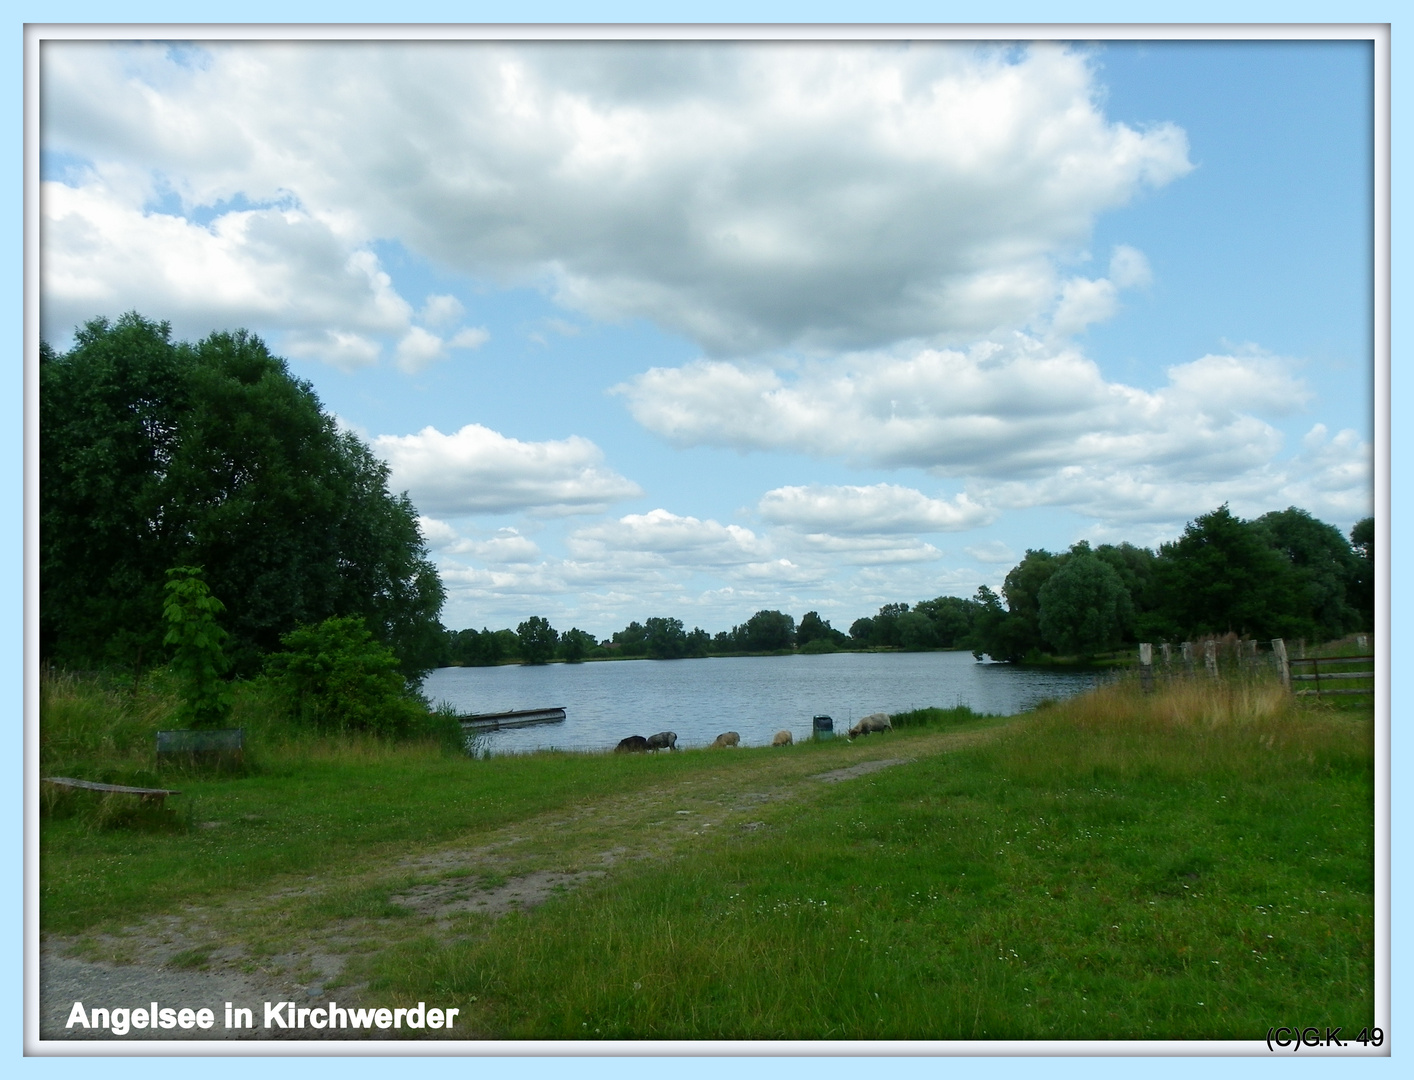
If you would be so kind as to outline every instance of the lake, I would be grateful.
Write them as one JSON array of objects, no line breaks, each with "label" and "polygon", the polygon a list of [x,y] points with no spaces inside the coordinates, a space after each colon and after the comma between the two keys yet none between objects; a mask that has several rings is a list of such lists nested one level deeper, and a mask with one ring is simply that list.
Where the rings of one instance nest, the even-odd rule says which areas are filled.
[{"label": "lake", "polygon": [[831,715],[837,735],[863,716],[878,711],[895,713],[915,708],[969,706],[978,713],[1009,715],[1026,710],[1045,698],[1061,698],[1089,689],[1096,683],[1093,673],[1026,669],[1006,664],[981,663],[965,652],[867,653],[597,662],[527,666],[440,668],[427,677],[423,690],[433,704],[445,702],[466,714],[563,705],[568,713],[563,723],[491,732],[476,737],[477,753],[504,754],[551,748],[578,750],[611,750],[622,737],[676,731],[680,747],[706,746],[728,729],[739,732],[743,746],[769,745],[776,731],[789,729],[797,741],[810,737],[814,714]]}]

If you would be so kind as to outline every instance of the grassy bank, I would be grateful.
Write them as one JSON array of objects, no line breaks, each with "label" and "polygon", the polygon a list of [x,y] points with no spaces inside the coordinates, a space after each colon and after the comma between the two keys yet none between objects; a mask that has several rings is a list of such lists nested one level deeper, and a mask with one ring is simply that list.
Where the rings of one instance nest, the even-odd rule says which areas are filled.
[{"label": "grassy bank", "polygon": [[396,997],[425,992],[462,1001],[484,1033],[513,1038],[1258,1038],[1283,1016],[1318,1015],[1357,1031],[1372,1014],[1372,772],[1368,720],[1299,710],[1272,688],[1222,688],[1190,684],[1154,700],[1117,686],[1034,715],[993,741],[829,787],[817,800],[764,815],[766,827],[705,842],[669,865],[642,865],[527,917],[507,918],[478,939],[447,946],[417,941],[381,958],[377,986]]},{"label": "grassy bank", "polygon": [[[461,1007],[472,1032],[507,1038],[1254,1038],[1302,1018],[1355,1031],[1371,1020],[1373,967],[1373,747],[1369,710],[1299,704],[1273,686],[1192,680],[1147,696],[1124,682],[1004,723],[943,709],[898,716],[892,734],[780,749],[642,756],[544,754],[476,762],[424,747],[308,738],[269,743],[259,771],[243,779],[190,779],[191,827],[171,831],[102,829],[78,816],[42,822],[42,920],[47,933],[82,934],[163,912],[272,894],[295,881],[304,892],[275,904],[287,937],[260,946],[278,952],[299,935],[342,922],[366,943],[349,969],[366,1002],[432,1001]],[[526,869],[621,852],[609,871],[529,912],[441,919],[417,914],[396,898],[427,877],[407,857],[489,845],[517,842]],[[883,761],[895,764],[823,784],[810,777]],[[261,934],[277,934],[279,920],[262,914]]]}]

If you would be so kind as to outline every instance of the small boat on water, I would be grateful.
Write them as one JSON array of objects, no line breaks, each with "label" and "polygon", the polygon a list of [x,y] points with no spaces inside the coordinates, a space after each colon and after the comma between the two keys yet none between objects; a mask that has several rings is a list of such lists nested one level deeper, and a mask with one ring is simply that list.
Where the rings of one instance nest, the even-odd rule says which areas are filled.
[{"label": "small boat on water", "polygon": [[485,731],[523,727],[564,722],[566,718],[566,711],[563,705],[545,708],[513,710],[502,712],[459,715],[457,719],[464,730]]}]

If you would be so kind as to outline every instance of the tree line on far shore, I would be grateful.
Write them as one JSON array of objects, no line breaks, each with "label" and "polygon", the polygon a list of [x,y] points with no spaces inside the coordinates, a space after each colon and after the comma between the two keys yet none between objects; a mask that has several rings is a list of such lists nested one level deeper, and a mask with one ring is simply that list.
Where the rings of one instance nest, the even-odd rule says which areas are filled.
[{"label": "tree line on far shore", "polygon": [[1327,640],[1374,626],[1374,521],[1366,517],[1347,536],[1296,506],[1243,521],[1224,505],[1190,522],[1180,537],[1153,550],[1127,543],[1092,546],[1083,540],[1060,554],[1034,548],[1007,574],[1000,595],[984,584],[971,599],[945,595],[913,604],[887,602],[876,615],[855,620],[845,634],[812,610],[799,620],[778,610],[760,610],[742,624],[714,635],[670,617],[647,618],[600,640],[577,627],[558,633],[544,617],[531,617],[514,629],[446,631],[439,659],[443,665],[490,665],[515,660],[530,663],[635,657],[666,659],[750,653],[829,652],[841,649],[967,649],[1005,661],[1039,661],[1048,656],[1088,657],[1141,641],[1177,641],[1231,633],[1246,637]]}]

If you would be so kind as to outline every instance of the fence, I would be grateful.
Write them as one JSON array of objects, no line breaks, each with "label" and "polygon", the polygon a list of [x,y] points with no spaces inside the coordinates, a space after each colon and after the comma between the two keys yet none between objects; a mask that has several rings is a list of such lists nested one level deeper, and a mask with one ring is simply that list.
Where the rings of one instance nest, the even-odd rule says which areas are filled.
[{"label": "fence", "polygon": [[[1261,651],[1258,641],[1229,635],[1224,638],[1209,638],[1199,642],[1183,642],[1176,649],[1167,642],[1159,644],[1157,658],[1153,643],[1139,643],[1139,668],[1142,687],[1147,692],[1152,691],[1156,670],[1168,678],[1178,673],[1194,675],[1200,652],[1204,671],[1211,678],[1217,678],[1223,669],[1232,674],[1254,674],[1262,670],[1274,670],[1284,686],[1299,696],[1346,695],[1373,695],[1374,655],[1306,656],[1305,640],[1298,643],[1298,656],[1290,657],[1284,639],[1271,639],[1269,651]],[[1368,636],[1358,635],[1353,642],[1361,650],[1368,648]],[[1351,681],[1358,681],[1362,685],[1350,686]]]},{"label": "fence", "polygon": [[[1358,695],[1369,696],[1374,694],[1374,655],[1366,656],[1314,657],[1289,661],[1292,667],[1309,667],[1309,671],[1299,673],[1292,671],[1289,677],[1290,682],[1304,684],[1294,691],[1298,696],[1347,695]],[[1358,670],[1351,670],[1351,665],[1361,665]],[[1362,685],[1349,686],[1353,680]]]}]

